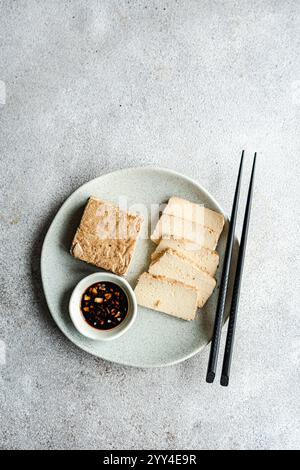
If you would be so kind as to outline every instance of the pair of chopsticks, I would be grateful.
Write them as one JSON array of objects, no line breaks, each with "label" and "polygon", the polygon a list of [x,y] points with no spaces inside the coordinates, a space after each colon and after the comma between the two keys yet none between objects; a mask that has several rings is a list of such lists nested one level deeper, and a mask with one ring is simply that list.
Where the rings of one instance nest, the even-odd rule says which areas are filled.
[{"label": "pair of chopsticks", "polygon": [[[241,158],[230,220],[222,274],[215,320],[207,372],[206,381],[211,384],[215,379],[224,315],[232,256],[233,247],[236,222],[239,200],[244,157],[244,152],[243,150]],[[239,251],[233,289],[229,318],[222,370],[220,384],[228,387],[231,364],[239,300],[246,246],[249,224],[251,207],[253,192],[253,187],[256,159],[256,153],[255,151],[253,162],[243,224],[241,240]]]}]

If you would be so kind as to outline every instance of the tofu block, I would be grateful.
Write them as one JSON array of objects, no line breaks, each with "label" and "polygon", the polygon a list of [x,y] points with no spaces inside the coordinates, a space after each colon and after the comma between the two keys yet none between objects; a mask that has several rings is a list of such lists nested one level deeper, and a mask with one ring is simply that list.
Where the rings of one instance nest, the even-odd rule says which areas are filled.
[{"label": "tofu block", "polygon": [[215,232],[219,237],[223,229],[225,220],[223,215],[217,212],[200,205],[178,197],[171,197],[166,207],[163,212],[165,214],[185,219],[207,227]]},{"label": "tofu block", "polygon": [[154,276],[148,273],[143,273],[139,279],[135,291],[138,304],[151,309],[169,314],[185,320],[194,320],[197,310],[197,301],[198,297],[197,290],[193,287],[184,284],[184,283],[158,276]]},{"label": "tofu block", "polygon": [[215,279],[199,268],[192,264],[173,250],[167,249],[158,259],[153,261],[149,268],[149,273],[155,276],[163,276],[167,278],[182,282],[188,285],[190,285],[196,288],[198,293],[198,299],[197,303],[198,307],[203,307],[206,302],[211,295],[216,285]]},{"label": "tofu block", "polygon": [[204,246],[212,250],[216,248],[218,242],[219,236],[216,232],[209,228],[194,222],[163,213],[159,220],[151,237],[151,240],[158,245],[161,239],[168,239],[179,240],[196,244],[200,246]]},{"label": "tofu block", "polygon": [[194,244],[183,242],[184,241],[162,239],[156,249],[151,256],[152,264],[159,257],[163,254],[165,250],[170,249],[175,251],[184,258],[188,261],[193,264],[197,267],[207,272],[210,276],[214,276],[217,270],[219,262],[219,256],[217,252],[204,247],[199,248],[199,246]]},{"label": "tofu block", "polygon": [[122,275],[126,274],[133,256],[137,240],[141,227],[143,219],[140,215],[126,212],[121,210],[113,203],[92,197],[90,197],[87,203],[81,220],[72,243],[71,249],[71,253],[74,257],[114,273]]}]

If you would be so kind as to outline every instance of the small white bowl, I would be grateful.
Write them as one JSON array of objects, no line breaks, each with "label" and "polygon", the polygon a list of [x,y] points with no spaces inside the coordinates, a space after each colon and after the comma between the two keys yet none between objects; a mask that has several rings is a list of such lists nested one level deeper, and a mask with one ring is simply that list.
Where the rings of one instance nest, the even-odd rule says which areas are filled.
[{"label": "small white bowl", "polygon": [[[69,304],[69,311],[71,319],[76,329],[83,335],[91,339],[105,341],[114,339],[125,333],[133,323],[137,314],[137,304],[134,292],[128,282],[123,278],[112,273],[101,272],[90,275],[84,278],[77,284],[72,293]],[[97,282],[111,282],[117,285],[123,290],[127,297],[128,301],[128,312],[124,320],[117,326],[109,330],[99,330],[89,325],[86,321],[81,311],[81,299],[84,292],[88,287]]]}]

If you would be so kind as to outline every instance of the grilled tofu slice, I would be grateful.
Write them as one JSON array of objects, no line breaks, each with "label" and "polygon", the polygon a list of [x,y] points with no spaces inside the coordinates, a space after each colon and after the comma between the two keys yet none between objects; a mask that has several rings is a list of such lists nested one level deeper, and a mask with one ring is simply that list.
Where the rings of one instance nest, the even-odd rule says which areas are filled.
[{"label": "grilled tofu slice", "polygon": [[122,276],[127,273],[133,257],[138,237],[141,230],[143,219],[140,215],[127,212],[120,210],[118,206],[108,201],[102,200],[94,197],[90,197],[87,202],[85,209],[71,246],[71,254],[76,258],[99,267],[113,272]]}]

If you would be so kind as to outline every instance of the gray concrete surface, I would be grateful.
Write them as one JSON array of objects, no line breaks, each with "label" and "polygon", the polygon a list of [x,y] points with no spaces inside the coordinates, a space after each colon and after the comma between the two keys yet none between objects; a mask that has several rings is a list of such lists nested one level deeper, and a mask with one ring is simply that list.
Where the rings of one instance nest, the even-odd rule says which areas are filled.
[{"label": "gray concrete surface", "polygon": [[[121,1],[0,1],[0,68],[1,170],[0,391],[0,448],[53,448],[238,449],[299,448],[299,150],[300,75],[299,52],[300,5],[298,0],[232,1],[193,0]],[[92,357],[78,349],[62,335],[50,317],[42,292],[39,268],[41,244],[52,217],[67,196],[85,181],[113,169],[148,164],[173,168],[200,181],[226,209],[230,209],[239,155],[243,147],[248,152],[247,171],[253,150],[259,152],[254,204],[231,383],[228,389],[204,383],[208,350],[184,363],[164,370],[139,370],[117,366]]]}]

